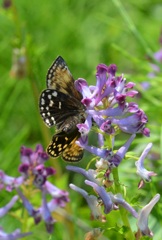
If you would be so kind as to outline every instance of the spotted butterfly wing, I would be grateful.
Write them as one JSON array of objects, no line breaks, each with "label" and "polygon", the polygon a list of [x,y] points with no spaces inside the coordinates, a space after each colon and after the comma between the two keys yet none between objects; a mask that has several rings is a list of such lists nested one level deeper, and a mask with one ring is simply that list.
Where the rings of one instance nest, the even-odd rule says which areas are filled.
[{"label": "spotted butterfly wing", "polygon": [[66,137],[65,135],[62,131],[54,135],[51,142],[48,147],[47,150],[50,155],[54,157],[59,157],[57,156],[62,155],[62,157],[65,161],[74,162],[81,160],[83,156],[83,149],[76,144],[75,142],[79,137],[80,136],[76,128],[73,132],[72,134],[66,134]]},{"label": "spotted butterfly wing", "polygon": [[74,142],[79,138],[80,134],[76,126],[79,123],[83,123],[85,120],[85,109],[81,101],[82,97],[80,93],[75,89],[74,84],[74,80],[63,58],[59,56],[54,62],[48,71],[46,83],[48,88],[42,92],[40,98],[39,103],[40,113],[45,123],[49,127],[56,126],[57,130],[56,134],[53,137],[51,142],[47,148],[47,153],[54,158],[60,156],[60,154],[65,161],[75,162],[78,161],[82,158],[83,154],[83,149]]},{"label": "spotted butterfly wing", "polygon": [[68,68],[67,64],[61,56],[59,56],[54,62],[49,69],[47,73],[46,80],[46,85],[48,89],[53,89],[59,92],[63,93],[67,95],[71,95],[80,100],[82,99],[82,95],[75,89],[74,84],[74,79]]}]

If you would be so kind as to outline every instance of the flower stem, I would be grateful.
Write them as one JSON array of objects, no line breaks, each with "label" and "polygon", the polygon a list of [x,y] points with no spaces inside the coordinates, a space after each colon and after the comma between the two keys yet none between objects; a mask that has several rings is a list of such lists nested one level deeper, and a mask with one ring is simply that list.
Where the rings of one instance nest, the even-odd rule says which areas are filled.
[{"label": "flower stem", "polygon": [[27,212],[26,209],[22,209],[22,220],[23,218],[22,223],[22,232],[27,232],[28,230],[28,219],[29,217]]},{"label": "flower stem", "polygon": [[[131,239],[133,240],[135,238],[133,232],[132,232],[128,217],[127,212],[123,207],[119,207],[119,209],[122,221],[123,221],[124,227],[125,225],[128,229],[125,235],[128,237],[125,239]],[[119,193],[122,194],[121,187],[119,181],[118,168],[114,168],[112,172],[113,174],[114,183],[115,189],[115,193]]]}]

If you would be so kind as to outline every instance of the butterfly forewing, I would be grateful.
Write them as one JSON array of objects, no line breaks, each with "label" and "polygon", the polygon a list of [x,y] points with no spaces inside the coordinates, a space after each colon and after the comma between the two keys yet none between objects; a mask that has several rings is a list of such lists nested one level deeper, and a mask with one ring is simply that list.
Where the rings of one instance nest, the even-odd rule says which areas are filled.
[{"label": "butterfly forewing", "polygon": [[40,109],[40,113],[45,123],[48,127],[55,125],[59,128],[68,117],[77,115],[78,113],[83,111],[84,110],[84,106],[81,104],[79,100],[70,95],[70,96],[65,94],[61,92],[56,91],[49,89],[43,91],[40,97],[40,101],[39,105]]},{"label": "butterfly forewing", "polygon": [[46,81],[47,89],[42,92],[40,96],[39,107],[41,115],[45,123],[49,127],[56,126],[57,130],[56,134],[53,137],[51,142],[47,148],[47,151],[49,155],[55,158],[61,155],[64,160],[72,162],[79,161],[83,156],[83,149],[76,144],[76,140],[81,136],[76,125],[85,121],[85,108],[81,102],[82,96],[74,87],[74,80],[63,58],[59,56],[54,62],[48,71]]},{"label": "butterfly forewing", "polygon": [[74,87],[74,81],[73,77],[68,68],[66,63],[62,57],[60,55],[54,62],[50,68],[49,69],[47,74],[46,81],[47,88],[53,89],[68,95],[72,95],[80,100],[81,100],[82,96],[81,95]]}]

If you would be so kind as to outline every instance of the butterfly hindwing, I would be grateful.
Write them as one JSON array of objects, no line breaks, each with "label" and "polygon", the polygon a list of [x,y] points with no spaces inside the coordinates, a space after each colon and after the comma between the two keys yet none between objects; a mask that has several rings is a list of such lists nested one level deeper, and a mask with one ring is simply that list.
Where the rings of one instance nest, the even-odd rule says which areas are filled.
[{"label": "butterfly hindwing", "polygon": [[50,156],[55,158],[61,155],[62,155],[62,157],[65,161],[74,162],[79,161],[83,156],[83,149],[76,144],[75,141],[78,139],[79,135],[79,134],[76,127],[75,129],[76,130],[71,133],[73,134],[65,134],[65,132],[63,131],[58,133],[54,135],[51,142],[47,148],[47,152]]},{"label": "butterfly hindwing", "polygon": [[74,138],[72,142],[69,145],[63,152],[62,157],[65,161],[72,162],[76,162],[81,160],[83,156],[83,148],[82,148],[75,143],[78,137],[77,137],[75,138]]}]

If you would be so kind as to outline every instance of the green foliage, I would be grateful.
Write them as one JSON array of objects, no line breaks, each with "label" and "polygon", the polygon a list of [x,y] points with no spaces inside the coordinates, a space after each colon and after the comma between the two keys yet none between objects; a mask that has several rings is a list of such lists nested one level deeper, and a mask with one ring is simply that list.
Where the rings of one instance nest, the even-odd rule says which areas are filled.
[{"label": "green foliage", "polygon": [[[46,129],[39,114],[38,103],[39,94],[45,87],[45,79],[47,71],[54,59],[59,55],[65,59],[75,79],[83,77],[91,84],[95,84],[95,69],[98,63],[104,63],[108,65],[114,62],[118,67],[118,73],[124,73],[128,81],[136,82],[136,88],[140,93],[139,98],[135,100],[148,116],[149,120],[148,126],[151,131],[151,138],[138,136],[133,143],[132,149],[138,157],[148,142],[153,142],[153,149],[150,155],[150,160],[146,161],[146,167],[159,174],[151,183],[146,185],[139,195],[137,187],[139,180],[135,172],[135,160],[128,157],[119,167],[120,182],[123,193],[126,193],[128,200],[133,206],[137,206],[142,198],[145,205],[157,192],[161,193],[162,189],[161,180],[162,167],[161,163],[162,153],[161,141],[162,107],[162,70],[153,78],[149,78],[148,74],[152,71],[149,61],[153,56],[152,54],[160,49],[159,37],[162,19],[161,11],[162,5],[160,0],[135,1],[131,0],[120,3],[115,0],[110,1],[86,0],[79,1],[71,0],[40,1],[13,0],[11,7],[7,9],[0,7],[0,70],[1,74],[0,89],[0,166],[8,175],[19,176],[17,168],[20,162],[19,150],[22,145],[33,148],[37,143],[41,143],[46,148],[54,131],[53,129]],[[80,195],[70,191],[72,201],[68,204],[67,213],[63,212],[61,217],[56,215],[57,223],[56,222],[54,236],[49,236],[45,231],[44,225],[35,226],[32,222],[22,231],[33,231],[33,239],[67,239],[83,239],[86,232],[93,227],[100,227],[106,231],[100,239],[124,239],[128,227],[123,226],[118,221],[119,213],[108,214],[106,223],[90,220],[90,211]],[[83,178],[72,173],[66,172],[65,168],[66,164],[60,159],[51,160],[46,164],[53,165],[57,172],[54,183],[63,189],[68,189],[69,182],[77,183],[81,187],[85,187]],[[154,233],[154,240],[158,240],[162,237],[161,201],[153,210],[149,220],[150,227]],[[16,48],[20,50],[20,54],[25,60],[23,73],[17,73],[13,67],[13,55]],[[0,220],[0,224],[8,232],[21,227],[21,223],[10,216]],[[91,158],[87,153],[79,166],[86,167]],[[146,91],[142,89],[141,82],[150,82],[150,88]],[[1,206],[5,205],[7,193],[2,192]],[[129,216],[134,232],[136,231],[135,220]],[[116,144],[117,147],[123,139],[119,139]],[[18,202],[17,209],[22,205]],[[21,217],[19,210],[17,214]],[[26,239],[31,239],[29,235]]]}]

